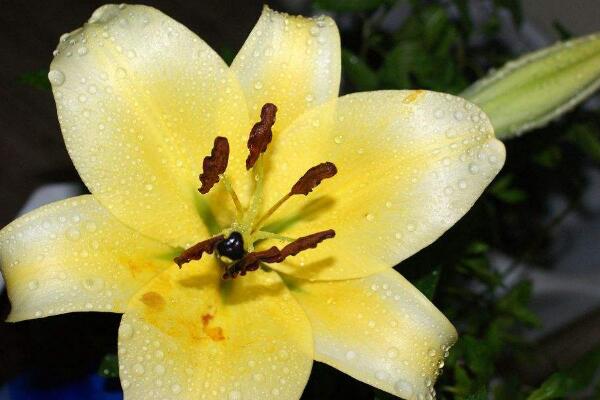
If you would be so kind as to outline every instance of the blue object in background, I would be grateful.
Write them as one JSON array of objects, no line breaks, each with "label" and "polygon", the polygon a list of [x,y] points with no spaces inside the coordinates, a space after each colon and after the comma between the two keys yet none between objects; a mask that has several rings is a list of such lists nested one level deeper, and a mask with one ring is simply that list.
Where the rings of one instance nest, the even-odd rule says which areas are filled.
[{"label": "blue object in background", "polygon": [[[96,374],[91,374],[80,380],[66,383],[62,385],[50,387],[40,387],[35,385],[36,379],[30,375],[21,376],[11,382],[5,387],[0,390],[0,400],[109,400],[123,400],[123,395],[118,384],[118,380],[109,380]],[[116,386],[110,384],[115,382]]]}]

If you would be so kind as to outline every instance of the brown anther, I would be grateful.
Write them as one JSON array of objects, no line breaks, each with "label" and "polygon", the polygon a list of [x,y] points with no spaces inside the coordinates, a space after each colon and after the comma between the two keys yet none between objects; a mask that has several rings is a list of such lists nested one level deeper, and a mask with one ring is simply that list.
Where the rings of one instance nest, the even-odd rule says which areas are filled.
[{"label": "brown anther", "polygon": [[290,195],[296,195],[300,194],[307,195],[325,179],[330,178],[337,174],[337,168],[332,162],[326,162],[317,165],[309,169],[294,185],[290,191]]},{"label": "brown anther", "polygon": [[219,175],[224,173],[228,165],[229,151],[229,144],[227,138],[219,136],[215,138],[213,148],[210,156],[205,157],[203,161],[203,171],[199,178],[201,182],[201,187],[198,189],[201,194],[205,194],[209,192],[212,187],[219,181]]},{"label": "brown anther", "polygon": [[258,269],[261,262],[269,263],[278,262],[281,257],[280,250],[274,246],[267,250],[248,253],[239,261],[227,267],[223,276],[223,279],[234,279],[239,275],[244,275],[249,271],[254,271]]},{"label": "brown anther", "polygon": [[272,139],[272,132],[271,128],[275,124],[277,108],[273,103],[265,103],[261,110],[261,120],[254,125],[250,133],[247,145],[249,152],[246,162],[246,166],[247,170],[251,169],[259,158],[260,154],[266,151],[268,145]]},{"label": "brown anther", "polygon": [[295,256],[300,252],[306,250],[310,248],[316,248],[318,244],[327,239],[335,237],[335,231],[331,229],[319,232],[308,235],[297,239],[287,245],[280,251],[282,258],[279,262],[283,261],[286,257],[291,256]]},{"label": "brown anther", "polygon": [[224,235],[219,235],[214,237],[198,243],[191,247],[183,251],[179,256],[174,258],[174,262],[181,268],[183,264],[187,263],[193,260],[200,260],[204,253],[212,254],[218,243],[224,239]]},{"label": "brown anther", "polygon": [[239,261],[227,267],[223,275],[223,279],[234,279],[239,275],[244,275],[249,271],[254,271],[258,269],[261,262],[268,263],[278,263],[283,261],[289,256],[294,256],[301,252],[310,248],[316,248],[318,244],[327,239],[335,237],[335,231],[331,229],[325,231],[319,232],[306,236],[298,238],[280,250],[275,246],[263,251],[248,253]]}]

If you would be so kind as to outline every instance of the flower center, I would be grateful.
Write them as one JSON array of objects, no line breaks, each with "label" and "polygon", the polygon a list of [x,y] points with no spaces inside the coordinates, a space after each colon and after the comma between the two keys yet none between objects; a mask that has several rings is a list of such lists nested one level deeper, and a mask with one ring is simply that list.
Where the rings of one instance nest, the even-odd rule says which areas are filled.
[{"label": "flower center", "polygon": [[[256,184],[248,206],[244,208],[225,172],[228,164],[229,154],[229,144],[227,138],[218,136],[215,140],[211,154],[203,159],[203,170],[199,177],[202,186],[198,189],[201,194],[207,194],[215,184],[222,182],[234,203],[237,213],[237,218],[230,228],[225,229],[218,235],[196,244],[183,251],[174,261],[181,268],[183,264],[200,259],[204,253],[212,254],[215,249],[224,269],[223,279],[232,279],[258,269],[264,264],[282,262],[288,257],[310,248],[314,248],[321,242],[335,236],[335,231],[331,229],[296,238],[292,238],[259,229],[291,196],[302,195],[306,196],[325,179],[333,177],[337,172],[336,166],[330,162],[321,163],[311,168],[294,184],[290,190],[265,213],[259,216],[259,212],[262,206],[264,173],[263,159],[268,146],[272,139],[272,128],[276,120],[277,107],[270,102],[262,107],[260,121],[254,124],[247,143],[249,154],[246,160],[246,168],[254,172]],[[262,251],[255,251],[254,245],[265,239],[276,239],[287,243],[282,249],[274,246]]]}]

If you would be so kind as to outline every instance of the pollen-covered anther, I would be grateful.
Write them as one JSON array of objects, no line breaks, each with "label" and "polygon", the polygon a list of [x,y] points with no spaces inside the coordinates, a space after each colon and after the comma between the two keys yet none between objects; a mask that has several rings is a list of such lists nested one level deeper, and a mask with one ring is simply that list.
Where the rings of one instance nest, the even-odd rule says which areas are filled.
[{"label": "pollen-covered anther", "polygon": [[257,161],[260,155],[266,151],[268,145],[272,139],[272,126],[275,125],[277,108],[273,103],[265,103],[261,109],[260,122],[255,123],[250,133],[247,145],[249,150],[249,154],[246,160],[246,166],[247,170],[251,169]]},{"label": "pollen-covered anther", "polygon": [[327,239],[335,237],[335,231],[331,229],[319,232],[299,238],[288,244],[280,250],[274,246],[266,250],[257,252],[252,252],[247,254],[239,261],[227,267],[222,279],[233,279],[240,275],[244,275],[249,271],[254,271],[258,269],[261,263],[278,263],[284,261],[287,257],[296,255],[302,251],[312,248],[316,248],[318,244]]},{"label": "pollen-covered anther", "polygon": [[252,231],[256,231],[265,221],[291,197],[294,195],[307,195],[325,179],[333,177],[337,174],[337,167],[331,162],[324,162],[308,169],[302,177],[294,184],[289,193],[285,195],[266,212],[254,225]]},{"label": "pollen-covered anther", "polygon": [[228,165],[229,151],[229,144],[227,138],[219,136],[215,138],[213,148],[210,156],[205,157],[203,161],[203,171],[200,175],[199,178],[201,182],[201,187],[197,190],[202,194],[207,194],[214,185],[219,182],[220,177],[219,176],[224,173]]},{"label": "pollen-covered anther", "polygon": [[217,245],[224,239],[224,235],[219,235],[201,242],[200,242],[189,248],[183,251],[179,256],[174,258],[174,262],[181,268],[183,264],[187,263],[193,260],[200,260],[204,253],[212,254]]},{"label": "pollen-covered anther", "polygon": [[337,174],[337,168],[332,162],[326,162],[317,165],[309,169],[293,186],[290,192],[291,195],[298,195],[300,194],[307,195],[325,179],[333,177]]}]

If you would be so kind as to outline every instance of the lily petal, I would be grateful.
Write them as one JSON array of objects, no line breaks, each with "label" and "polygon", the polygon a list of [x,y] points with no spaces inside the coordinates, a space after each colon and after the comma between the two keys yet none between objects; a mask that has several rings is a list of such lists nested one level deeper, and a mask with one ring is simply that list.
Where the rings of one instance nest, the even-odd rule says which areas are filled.
[{"label": "lily petal", "polygon": [[325,16],[310,18],[290,15],[274,11],[265,6],[260,18],[230,67],[236,74],[242,85],[249,109],[251,120],[257,120],[262,106],[266,103],[273,103],[278,107],[277,122],[273,129],[279,132],[289,125],[294,119],[309,109],[338,96],[341,70],[341,53],[339,33],[333,20]]},{"label": "lily petal", "polygon": [[[62,37],[49,74],[57,106],[59,119],[69,153],[84,182],[100,202],[122,221],[146,235],[173,245],[186,246],[207,236],[208,232],[202,221],[211,223],[211,216],[197,192],[203,157],[209,153],[216,135],[228,136],[234,157],[230,161],[230,168],[237,170],[230,176],[240,179],[244,176],[243,157],[249,124],[243,96],[237,80],[217,54],[205,43],[185,27],[151,7],[134,5],[126,6],[107,5],[96,10],[84,26]],[[218,200],[225,195],[223,189],[214,201],[228,208],[229,202]]]},{"label": "lily petal", "polygon": [[295,281],[292,292],[310,318],[315,340],[315,360],[324,362],[368,384],[406,399],[427,398],[440,371],[447,350],[456,341],[457,335],[453,326],[433,304],[396,271],[390,270],[362,279],[342,281],[319,282]]},{"label": "lily petal", "polygon": [[295,399],[299,398],[310,374],[313,354],[310,325],[304,313],[276,274],[257,271],[232,282],[220,280],[222,269],[212,256],[178,270],[176,266],[158,277],[135,296],[124,315],[119,332],[119,358],[121,383],[128,400],[157,398],[184,399]]},{"label": "lily petal", "polygon": [[279,223],[266,228],[285,232],[285,236],[298,237],[314,232],[330,229],[336,230],[336,238],[323,243],[316,249],[300,253],[293,261],[272,266],[278,270],[308,279],[343,279],[363,277],[391,267],[434,241],[467,212],[504,163],[505,153],[503,144],[495,139],[492,126],[484,113],[474,105],[458,97],[427,91],[381,91],[347,95],[307,113],[275,139],[271,151],[265,185],[265,206],[275,203],[308,168],[327,160],[337,165],[338,175],[324,182],[307,198],[295,195],[278,211]]},{"label": "lily petal", "polygon": [[15,322],[22,320],[77,311],[123,312],[131,297],[154,277],[172,264],[170,257],[174,249],[142,236],[118,221],[89,195],[85,195],[57,202],[40,208],[19,218],[0,231],[0,268],[5,279],[12,309],[7,321]]}]

